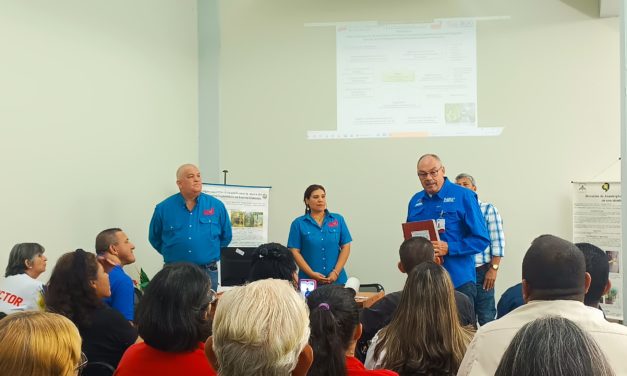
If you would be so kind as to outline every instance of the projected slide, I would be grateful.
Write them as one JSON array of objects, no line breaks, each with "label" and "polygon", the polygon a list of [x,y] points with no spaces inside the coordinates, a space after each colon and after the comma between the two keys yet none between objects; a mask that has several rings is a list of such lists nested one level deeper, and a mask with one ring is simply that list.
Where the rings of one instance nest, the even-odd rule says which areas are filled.
[{"label": "projected slide", "polygon": [[482,128],[478,127],[476,44],[476,26],[474,20],[462,19],[453,19],[424,24],[390,24],[362,23],[338,25],[336,29],[337,81],[337,130],[328,131],[312,130],[307,133],[309,139],[468,136],[492,136],[501,134],[502,128]]}]

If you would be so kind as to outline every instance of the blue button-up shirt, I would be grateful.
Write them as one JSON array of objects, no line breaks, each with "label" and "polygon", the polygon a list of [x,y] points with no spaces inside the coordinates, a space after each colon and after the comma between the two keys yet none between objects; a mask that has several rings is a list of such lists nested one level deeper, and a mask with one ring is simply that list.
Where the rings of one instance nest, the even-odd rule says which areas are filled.
[{"label": "blue button-up shirt", "polygon": [[484,218],[480,209],[476,193],[466,188],[453,184],[446,178],[440,191],[430,196],[424,190],[415,194],[411,199],[408,206],[407,222],[430,220],[444,220],[444,231],[439,234],[441,240],[448,243],[448,255],[444,256],[444,266],[449,273],[456,288],[470,281],[476,282],[474,255],[485,250],[489,243],[489,239]]},{"label": "blue button-up shirt", "polygon": [[[341,215],[327,211],[321,227],[309,213],[297,218],[292,222],[287,243],[288,248],[298,249],[305,260],[312,270],[327,276],[335,267],[339,257],[341,247],[351,242],[352,238],[344,219]],[[340,284],[344,284],[347,280],[347,276],[343,267],[338,273],[338,278],[335,283]],[[310,278],[304,272],[299,271],[299,278]]]},{"label": "blue button-up shirt", "polygon": [[149,234],[149,240],[152,245],[164,258],[165,263],[185,261],[203,265],[216,261],[220,259],[220,248],[227,247],[232,238],[231,223],[224,204],[219,200],[202,192],[197,198],[195,206],[191,212],[186,207],[184,197],[178,193],[169,197],[157,205],[150,223]]}]

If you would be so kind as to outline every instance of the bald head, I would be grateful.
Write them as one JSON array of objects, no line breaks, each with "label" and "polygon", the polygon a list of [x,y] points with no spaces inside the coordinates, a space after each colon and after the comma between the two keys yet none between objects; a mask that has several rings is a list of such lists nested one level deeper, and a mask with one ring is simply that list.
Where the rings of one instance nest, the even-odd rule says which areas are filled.
[{"label": "bald head", "polygon": [[185,176],[188,171],[199,171],[198,167],[196,165],[192,164],[183,164],[178,168],[176,172],[176,176],[177,180],[181,179]]},{"label": "bald head", "polygon": [[552,235],[542,235],[534,240],[524,257],[522,267],[523,287],[527,296],[527,300],[574,300],[583,301],[584,295],[589,284],[589,277],[586,273],[584,256],[574,244],[568,241]]}]

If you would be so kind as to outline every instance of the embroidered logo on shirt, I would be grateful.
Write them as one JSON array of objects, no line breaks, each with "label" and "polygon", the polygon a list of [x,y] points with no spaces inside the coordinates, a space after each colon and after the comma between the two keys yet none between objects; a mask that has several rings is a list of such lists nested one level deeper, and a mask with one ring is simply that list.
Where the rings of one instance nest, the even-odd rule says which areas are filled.
[{"label": "embroidered logo on shirt", "polygon": [[328,223],[328,227],[337,227],[338,225],[338,220],[336,219]]},{"label": "embroidered logo on shirt", "polygon": [[210,208],[212,209],[206,209],[203,211],[203,215],[207,216],[211,216],[214,215],[215,210],[213,209],[215,208]]},{"label": "embroidered logo on shirt", "polygon": [[447,197],[443,199],[443,202],[446,203],[451,203],[455,202],[455,197]]},{"label": "embroidered logo on shirt", "polygon": [[414,207],[417,207],[423,205],[422,201],[418,201],[415,205]]}]

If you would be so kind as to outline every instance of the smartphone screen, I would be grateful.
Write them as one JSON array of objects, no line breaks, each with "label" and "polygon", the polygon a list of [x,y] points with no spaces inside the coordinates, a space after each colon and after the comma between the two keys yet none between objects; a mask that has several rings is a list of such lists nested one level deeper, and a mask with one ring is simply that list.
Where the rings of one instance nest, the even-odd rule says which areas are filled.
[{"label": "smartphone screen", "polygon": [[308,297],[311,292],[316,289],[317,285],[317,281],[313,279],[300,279],[299,282],[299,289],[301,293],[305,298]]}]

